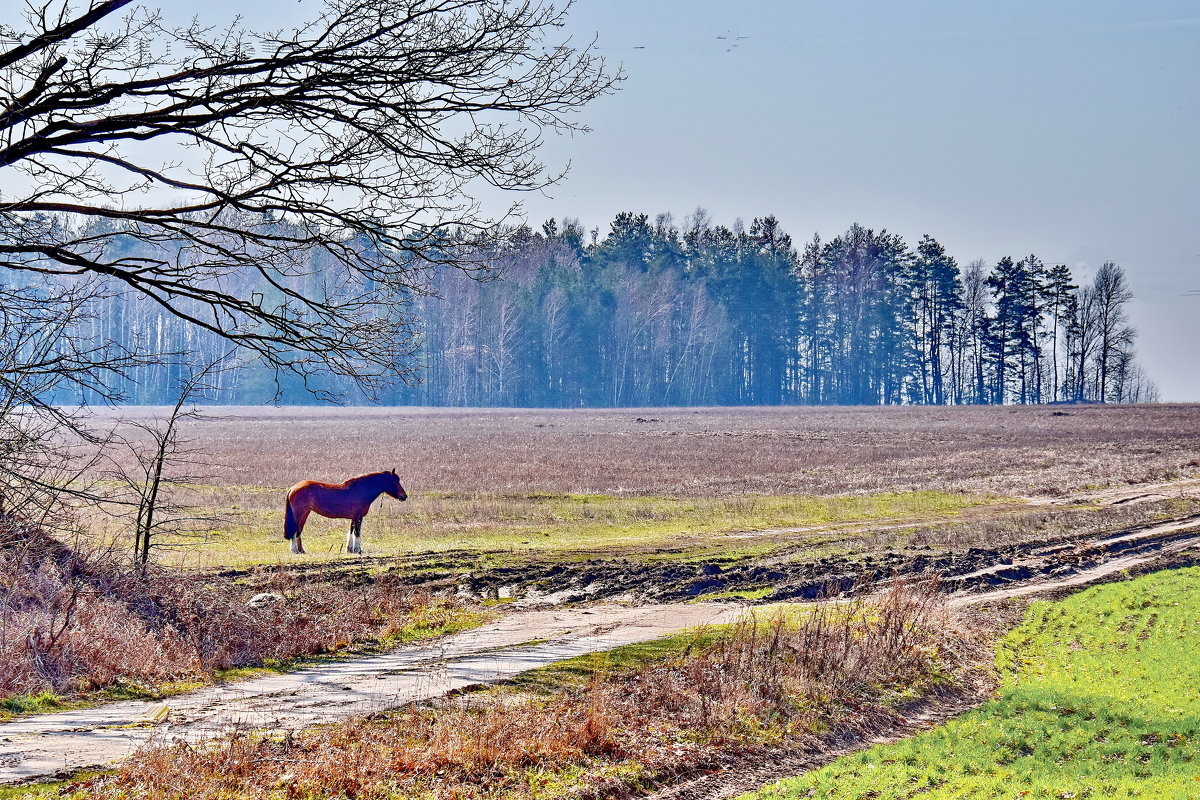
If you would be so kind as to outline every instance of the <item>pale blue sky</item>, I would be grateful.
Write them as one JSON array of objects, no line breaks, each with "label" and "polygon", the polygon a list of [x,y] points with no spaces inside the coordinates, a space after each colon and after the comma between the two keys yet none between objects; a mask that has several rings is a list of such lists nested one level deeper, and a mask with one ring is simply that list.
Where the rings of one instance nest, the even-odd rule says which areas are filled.
[{"label": "pale blue sky", "polygon": [[[1036,2],[789,2],[765,0],[577,0],[569,29],[580,43],[597,36],[604,55],[624,64],[628,78],[620,92],[597,102],[582,114],[593,134],[549,140],[544,153],[551,164],[573,163],[570,176],[551,197],[525,197],[530,222],[571,215],[602,229],[617,211],[673,212],[678,219],[702,205],[720,222],[774,213],[797,240],[835,236],[855,221],[901,233],[913,244],[926,232],[938,237],[961,262],[1035,253],[1048,262],[1067,262],[1084,278],[1106,258],[1125,265],[1137,296],[1133,311],[1144,362],[1169,400],[1200,401],[1200,296],[1184,295],[1200,286],[1200,2],[1177,0],[1040,0]],[[212,19],[245,10],[249,21],[282,24],[316,10],[315,0],[261,0],[257,3],[208,0],[204,14]]]}]

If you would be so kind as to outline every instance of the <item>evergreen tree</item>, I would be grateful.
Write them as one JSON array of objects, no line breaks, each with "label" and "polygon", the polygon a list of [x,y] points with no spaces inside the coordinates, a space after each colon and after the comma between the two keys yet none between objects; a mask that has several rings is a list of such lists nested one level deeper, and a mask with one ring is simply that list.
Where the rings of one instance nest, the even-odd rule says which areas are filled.
[{"label": "evergreen tree", "polygon": [[944,247],[927,234],[918,245],[914,266],[915,309],[916,313],[914,329],[916,336],[914,344],[918,357],[919,402],[930,404],[945,404],[947,400],[945,388],[946,368],[942,358],[949,348],[949,340],[954,320],[963,308],[962,287],[959,270],[956,261],[946,253]]},{"label": "evergreen tree", "polygon": [[1061,375],[1061,366],[1059,360],[1059,343],[1064,334],[1065,322],[1075,314],[1074,306],[1076,299],[1074,292],[1077,287],[1072,281],[1070,269],[1064,264],[1059,264],[1052,267],[1047,271],[1044,292],[1046,303],[1046,310],[1050,320],[1051,328],[1050,340],[1051,346],[1051,361],[1049,373],[1052,381],[1050,399],[1056,401],[1067,399],[1063,390],[1064,381]]}]

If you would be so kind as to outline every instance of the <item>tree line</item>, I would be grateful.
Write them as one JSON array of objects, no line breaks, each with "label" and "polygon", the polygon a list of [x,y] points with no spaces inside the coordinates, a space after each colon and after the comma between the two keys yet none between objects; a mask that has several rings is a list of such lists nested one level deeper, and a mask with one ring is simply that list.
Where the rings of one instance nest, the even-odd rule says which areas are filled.
[{"label": "tree line", "polygon": [[[1135,332],[1126,315],[1132,292],[1123,268],[1107,261],[1081,286],[1065,264],[1047,264],[1034,255],[961,265],[930,235],[911,246],[896,234],[857,225],[827,241],[816,236],[798,248],[773,215],[723,227],[698,210],[679,225],[668,215],[618,213],[603,236],[572,219],[546,221],[539,230],[522,226],[491,249],[471,255],[482,271],[431,270],[424,284],[401,299],[412,324],[410,354],[420,380],[385,387],[371,399],[392,404],[555,407],[798,404],[975,404],[1155,401],[1158,390],[1135,360]],[[228,344],[138,294],[110,292],[87,320],[92,338],[206,361],[218,360]],[[248,361],[221,373],[211,399],[223,403],[312,402],[311,390],[359,402],[367,397],[329,377],[315,383]],[[130,370],[120,391],[129,402],[163,404],[184,365],[169,362]],[[270,290],[252,282],[223,288],[249,297]],[[330,267],[314,252],[310,275],[327,281]],[[141,242],[132,238],[124,257],[135,257]]]}]

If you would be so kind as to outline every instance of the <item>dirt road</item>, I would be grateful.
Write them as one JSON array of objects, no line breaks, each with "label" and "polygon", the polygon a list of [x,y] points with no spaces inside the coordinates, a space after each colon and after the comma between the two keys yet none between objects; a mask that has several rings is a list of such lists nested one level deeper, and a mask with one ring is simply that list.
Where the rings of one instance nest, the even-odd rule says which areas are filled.
[{"label": "dirt road", "polygon": [[685,605],[615,606],[515,612],[478,629],[454,635],[427,646],[406,646],[384,654],[218,686],[171,699],[167,704],[135,701],[114,703],[90,709],[35,716],[0,724],[0,783],[19,782],[78,768],[115,762],[149,741],[197,740],[238,727],[279,729],[295,728],[396,707],[472,685],[499,681],[524,671],[572,657],[660,637],[688,628],[731,621],[743,610],[737,605],[707,603]]}]

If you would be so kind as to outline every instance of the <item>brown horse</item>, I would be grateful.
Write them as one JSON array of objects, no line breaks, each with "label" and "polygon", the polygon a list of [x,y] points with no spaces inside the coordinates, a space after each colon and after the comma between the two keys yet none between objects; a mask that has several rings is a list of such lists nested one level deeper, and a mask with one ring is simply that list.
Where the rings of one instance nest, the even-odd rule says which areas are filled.
[{"label": "brown horse", "polygon": [[284,538],[292,541],[292,553],[304,553],[301,536],[306,521],[311,511],[326,517],[351,520],[346,546],[349,553],[361,553],[361,524],[371,505],[383,493],[405,502],[407,496],[394,469],[352,478],[341,484],[332,484],[314,481],[301,481],[288,491],[285,515]]}]

